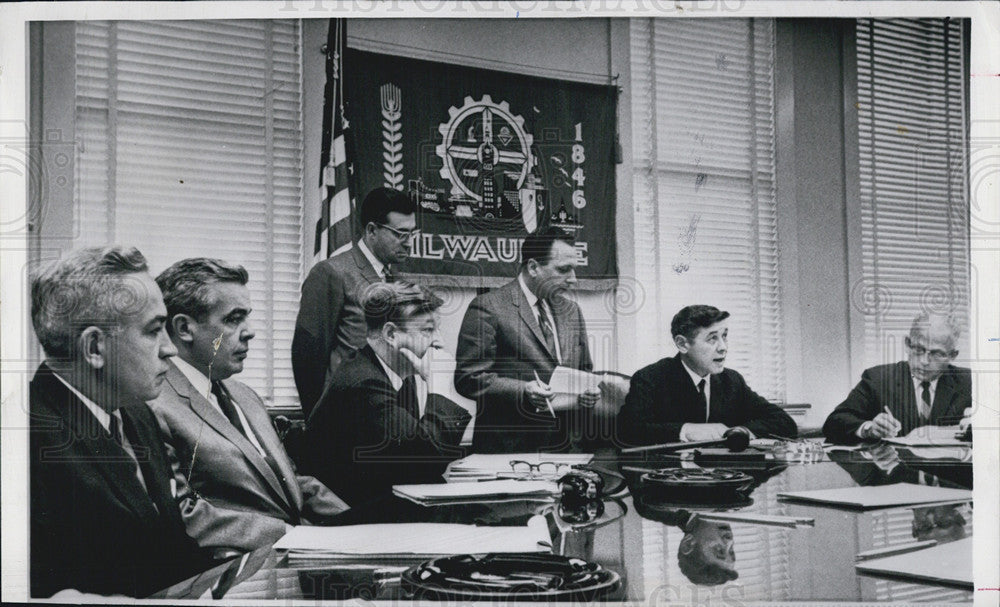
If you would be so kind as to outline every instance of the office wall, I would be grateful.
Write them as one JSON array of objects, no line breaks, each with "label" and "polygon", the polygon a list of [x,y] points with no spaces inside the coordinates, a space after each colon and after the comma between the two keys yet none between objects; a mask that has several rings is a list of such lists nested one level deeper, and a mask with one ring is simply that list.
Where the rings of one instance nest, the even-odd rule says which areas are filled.
[{"label": "office wall", "polygon": [[[379,52],[547,77],[607,84],[609,71],[611,23],[608,19],[536,20],[525,19],[471,20],[435,19],[385,20],[358,19],[347,22],[348,45]],[[321,144],[322,104],[326,69],[320,49],[327,41],[328,19],[303,21],[305,158],[303,242],[311,243],[319,209],[318,166]],[[616,369],[620,367],[617,356],[619,352],[615,318],[606,300],[613,294],[581,291],[575,295],[588,324],[595,367],[599,369]],[[446,302],[442,323],[442,335],[447,348],[454,352],[461,320],[468,303],[475,295],[475,289],[439,289]],[[619,233],[619,257],[631,256],[631,239],[625,242]],[[630,182],[620,165],[618,179],[618,206],[622,207],[622,182]],[[306,255],[304,273],[312,262]],[[628,124],[622,124],[622,132],[628,132]],[[627,373],[633,369],[623,366]]]}]

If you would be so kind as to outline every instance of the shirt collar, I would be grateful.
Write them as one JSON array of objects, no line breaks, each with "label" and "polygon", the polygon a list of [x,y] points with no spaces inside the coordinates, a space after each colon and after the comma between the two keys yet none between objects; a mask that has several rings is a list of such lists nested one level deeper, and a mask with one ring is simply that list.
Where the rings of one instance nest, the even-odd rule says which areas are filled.
[{"label": "shirt collar", "polygon": [[679,357],[684,368],[692,380],[692,381],[696,387],[702,379],[706,379],[706,386],[709,382],[709,374],[703,377],[699,375],[690,368],[686,363],[682,357]]},{"label": "shirt collar", "polygon": [[401,388],[404,380],[394,371],[389,366],[380,356],[374,348],[371,349],[375,354],[376,358],[386,373],[394,389],[398,392]]},{"label": "shirt collar", "polygon": [[70,384],[58,373],[53,373],[87,408],[97,419],[104,429],[110,432],[110,419],[111,413],[103,409],[76,389]]},{"label": "shirt collar", "polygon": [[171,360],[180,372],[187,378],[198,394],[205,396],[211,393],[211,380],[207,377],[199,370],[179,356],[174,356]]},{"label": "shirt collar", "polygon": [[[915,377],[911,373],[911,380],[919,394],[919,392],[922,381]],[[936,391],[936,386],[940,378],[940,376],[934,380],[929,382],[929,390],[932,392]]]},{"label": "shirt collar", "polygon": [[518,282],[528,302],[532,309],[535,309],[537,304],[538,298],[535,294],[533,294],[526,284],[524,280],[523,276],[520,272],[518,275]]},{"label": "shirt collar", "polygon": [[363,238],[358,241],[358,246],[362,253],[372,266],[380,277],[384,276],[383,271],[385,264],[378,259],[367,246]]}]

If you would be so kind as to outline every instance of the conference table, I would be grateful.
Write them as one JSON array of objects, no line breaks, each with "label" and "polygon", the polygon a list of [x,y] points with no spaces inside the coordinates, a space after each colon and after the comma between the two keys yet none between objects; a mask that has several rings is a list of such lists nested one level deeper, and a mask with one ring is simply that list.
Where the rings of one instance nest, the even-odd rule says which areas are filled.
[{"label": "conference table", "polygon": [[[644,455],[641,461],[598,451],[594,463],[606,478],[606,489],[616,492],[586,513],[561,502],[511,501],[425,507],[391,495],[343,514],[337,524],[408,522],[440,522],[503,526],[523,525],[532,516],[546,517],[554,553],[583,559],[618,574],[620,583],[585,600],[704,603],[715,601],[799,601],[972,602],[971,583],[860,572],[857,555],[903,553],[918,541],[926,546],[968,541],[972,534],[972,501],[928,508],[902,506],[863,510],[789,501],[778,494],[798,491],[884,485],[898,483],[972,489],[971,447],[932,450],[880,445],[848,450],[823,451],[817,442],[808,448],[809,454],[746,464],[731,460],[724,467],[742,471],[753,478],[752,489],[734,503],[672,503],[643,483],[641,470],[698,468],[688,457]],[[341,600],[345,599],[390,600],[425,599],[400,584],[401,573],[424,559],[290,559],[285,551],[267,547],[233,559],[152,596],[161,599],[208,599]],[[677,523],[677,513],[740,515],[740,520],[725,524],[735,555],[736,578],[714,586],[694,585],[680,569],[679,547],[686,532]],[[774,522],[799,519],[799,525]],[[949,563],[940,563],[943,574]]]}]

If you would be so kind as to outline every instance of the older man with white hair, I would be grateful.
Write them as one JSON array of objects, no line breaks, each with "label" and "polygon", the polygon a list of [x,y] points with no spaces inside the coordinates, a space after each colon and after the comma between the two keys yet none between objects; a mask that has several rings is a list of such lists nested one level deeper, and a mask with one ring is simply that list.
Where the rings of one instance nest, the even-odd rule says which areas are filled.
[{"label": "older man with white hair", "polygon": [[971,407],[971,374],[969,369],[951,365],[958,354],[957,344],[960,333],[959,325],[953,315],[921,314],[916,317],[905,340],[908,360],[869,368],[863,373],[861,381],[827,419],[823,427],[824,436],[832,442],[846,444],[908,434],[919,426],[959,424],[966,409]]}]

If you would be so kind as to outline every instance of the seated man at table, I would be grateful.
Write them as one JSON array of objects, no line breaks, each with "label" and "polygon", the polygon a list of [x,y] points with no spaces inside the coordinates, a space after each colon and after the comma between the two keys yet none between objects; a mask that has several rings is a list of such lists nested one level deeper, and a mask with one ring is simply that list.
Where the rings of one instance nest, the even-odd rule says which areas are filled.
[{"label": "seated man at table", "polygon": [[957,343],[960,331],[954,316],[921,314],[915,318],[905,342],[908,353],[908,360],[869,368],[848,396],[828,417],[823,427],[823,433],[830,442],[848,444],[908,434],[919,426],[936,425],[945,426],[959,424],[966,409],[971,408],[971,374],[969,369],[950,364],[958,354]]},{"label": "seated man at table", "polygon": [[727,350],[729,313],[708,305],[694,305],[683,308],[673,318],[670,329],[679,354],[661,360],[638,371],[632,378],[629,392],[617,420],[617,440],[628,447],[682,441],[701,441],[722,439],[732,428],[741,427],[753,437],[766,438],[795,438],[798,432],[794,421],[779,407],[769,402],[751,390],[738,372],[724,367]]},{"label": "seated man at table", "polygon": [[30,593],[36,599],[72,589],[85,593],[144,597],[213,566],[209,558],[186,533],[171,487],[172,473],[152,415],[145,402],[160,393],[170,357],[177,352],[164,330],[166,312],[159,288],[148,273],[145,257],[135,248],[111,247],[80,249],[45,268],[31,280],[31,319],[46,356],[30,384]]},{"label": "seated man at table", "polygon": [[[367,344],[344,362],[333,375],[331,384],[309,418],[304,439],[303,467],[333,489],[353,506],[389,494],[394,484],[439,482],[448,462],[462,457],[458,444],[472,416],[448,397],[451,384],[451,374],[431,373],[432,352],[439,347],[437,310],[443,302],[427,289],[407,282],[381,283],[372,288],[362,303],[368,332]],[[416,379],[418,375],[427,383],[428,394],[420,395]]]},{"label": "seated man at table", "polygon": [[349,507],[315,478],[297,475],[275,431],[263,401],[255,391],[232,377],[242,371],[254,333],[247,320],[252,310],[245,268],[209,258],[191,258],[174,263],[156,278],[163,292],[168,315],[167,330],[179,354],[171,360],[162,393],[148,404],[156,416],[163,441],[171,458],[181,511],[189,534],[203,546],[220,552],[253,550],[277,542],[293,524],[323,524]]}]

